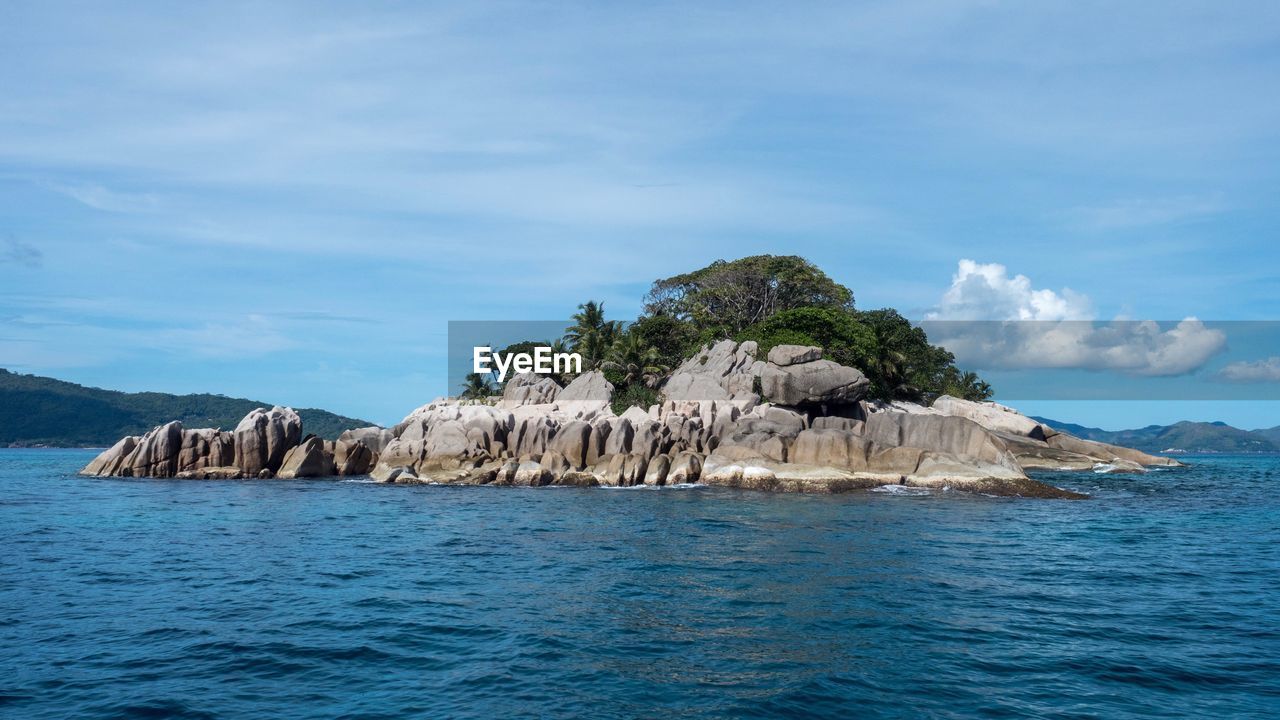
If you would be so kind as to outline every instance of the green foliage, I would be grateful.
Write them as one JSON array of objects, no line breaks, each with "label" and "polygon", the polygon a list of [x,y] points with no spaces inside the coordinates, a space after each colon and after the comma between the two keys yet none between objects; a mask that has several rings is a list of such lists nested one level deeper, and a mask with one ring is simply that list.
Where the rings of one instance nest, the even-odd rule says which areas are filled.
[{"label": "green foliage", "polygon": [[634,405],[646,410],[651,406],[659,403],[659,395],[657,391],[641,384],[634,384],[623,387],[619,387],[615,389],[611,405],[614,413],[620,415]]},{"label": "green foliage", "polygon": [[463,399],[479,400],[487,398],[498,393],[494,382],[492,373],[469,373],[465,378],[460,388],[459,397]]},{"label": "green foliage", "polygon": [[853,308],[853,292],[835,282],[813,264],[797,256],[758,255],[731,261],[719,260],[700,270],[656,281],[646,298],[646,311],[650,316],[664,315],[692,323],[707,340],[731,337],[781,311],[804,307]]},{"label": "green foliage", "polygon": [[993,394],[991,386],[980,378],[977,374],[969,371],[962,371],[954,366],[947,366],[943,371],[938,394],[944,394],[968,400],[981,402],[989,400]]},{"label": "green foliage", "polygon": [[[19,374],[0,369],[0,445],[107,446],[127,435],[140,435],[158,425],[178,419],[187,428],[210,427],[232,429],[252,410],[259,407],[272,407],[271,403],[211,394],[177,395],[162,393],[126,393],[93,388],[45,377]],[[369,421],[342,416],[316,409],[298,409],[304,432],[334,440],[343,430],[372,425]]]},{"label": "green foliage", "polygon": [[870,364],[876,348],[876,341],[869,327],[857,320],[855,312],[847,309],[819,307],[804,307],[779,312],[762,322],[755,324],[738,335],[737,341],[754,340],[759,344],[758,357],[765,358],[769,350],[778,345],[815,345],[824,348],[824,357],[841,364],[865,370]]},{"label": "green foliage", "polygon": [[647,387],[655,388],[664,373],[669,371],[670,367],[662,364],[657,349],[647,344],[640,335],[632,331],[628,331],[614,342],[607,355],[602,367],[609,371],[615,371],[624,385],[642,384]]},{"label": "green foliage", "polygon": [[822,307],[807,307],[782,311],[738,334],[737,341],[753,340],[758,343],[760,358],[777,345],[789,344],[822,346],[827,359],[859,369],[870,379],[869,397],[878,399],[928,402],[942,394],[949,394],[966,399],[985,400],[991,398],[992,388],[975,374],[962,372],[954,366],[954,356],[944,349],[930,344],[925,332],[892,309],[864,311]]},{"label": "green foliage", "polygon": [[605,360],[607,352],[622,333],[621,322],[605,320],[603,303],[589,301],[579,306],[579,311],[572,316],[573,325],[566,330],[565,339],[572,352],[577,352],[583,359],[583,371],[599,369]]},{"label": "green foliage", "polygon": [[875,339],[874,352],[866,372],[872,383],[870,395],[877,398],[928,402],[945,392],[944,385],[954,367],[954,355],[942,348],[930,344],[924,331],[891,308],[856,313],[858,320],[870,328]]},{"label": "green foliage", "polygon": [[637,336],[644,344],[653,348],[657,354],[657,364],[670,368],[676,367],[695,352],[702,344],[698,329],[690,322],[680,320],[669,315],[647,315],[638,319],[627,328],[627,334]]}]

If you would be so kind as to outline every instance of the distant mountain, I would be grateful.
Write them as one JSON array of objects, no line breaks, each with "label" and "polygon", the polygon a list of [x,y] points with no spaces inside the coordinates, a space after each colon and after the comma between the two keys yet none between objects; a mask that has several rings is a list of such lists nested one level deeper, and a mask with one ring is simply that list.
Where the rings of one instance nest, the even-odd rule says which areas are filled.
[{"label": "distant mountain", "polygon": [[[109,446],[125,435],[139,435],[157,425],[178,419],[189,428],[206,427],[234,428],[247,413],[258,407],[271,407],[272,403],[208,394],[178,395],[151,392],[127,393],[88,387],[51,378],[13,373],[0,368],[0,447],[9,445],[28,446],[43,445],[64,447]],[[333,440],[345,429],[373,425],[369,422],[315,409],[297,409],[303,423],[303,431]]]},{"label": "distant mountain", "polygon": [[1280,426],[1276,426],[1268,429],[1262,429],[1253,431],[1253,433],[1262,437],[1280,446]]},{"label": "distant mountain", "polygon": [[1193,453],[1280,453],[1280,427],[1266,430],[1248,431],[1236,428],[1221,422],[1198,422],[1182,421],[1169,426],[1154,425],[1132,430],[1110,431],[1037,417],[1037,421],[1086,439],[1120,445],[1154,453],[1173,449]]}]

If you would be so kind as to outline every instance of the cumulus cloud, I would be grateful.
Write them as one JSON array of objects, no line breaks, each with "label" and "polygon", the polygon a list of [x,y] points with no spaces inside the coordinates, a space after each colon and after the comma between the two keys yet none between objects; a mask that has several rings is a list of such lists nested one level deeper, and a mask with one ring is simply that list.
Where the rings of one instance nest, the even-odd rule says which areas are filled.
[{"label": "cumulus cloud", "polygon": [[1092,319],[1092,310],[1088,298],[1065,288],[1060,293],[1046,289],[1034,289],[1029,278],[1020,274],[1009,278],[1006,266],[995,263],[983,264],[967,259],[962,259],[949,289],[945,292],[937,309],[927,315],[929,320],[1037,320],[1046,321]]},{"label": "cumulus cloud", "polygon": [[1280,382],[1280,356],[1273,356],[1262,360],[1252,361],[1239,361],[1230,363],[1222,368],[1217,375],[1220,379],[1231,382],[1244,383],[1269,383]]},{"label": "cumulus cloud", "polygon": [[1001,369],[1044,368],[1073,368],[1148,376],[1171,376],[1192,373],[1225,348],[1226,335],[1191,316],[1171,326],[1151,321],[1095,321],[1089,298],[1069,290],[1036,289],[1025,275],[1009,276],[1007,268],[999,264],[982,264],[966,259],[959,262],[959,269],[936,309],[926,315],[926,328],[931,338],[955,354],[962,364],[978,368]]}]

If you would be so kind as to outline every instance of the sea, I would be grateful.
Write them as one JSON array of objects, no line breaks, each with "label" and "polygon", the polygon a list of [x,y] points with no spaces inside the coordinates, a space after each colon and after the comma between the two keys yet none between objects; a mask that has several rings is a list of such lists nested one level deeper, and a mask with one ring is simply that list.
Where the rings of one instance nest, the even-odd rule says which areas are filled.
[{"label": "sea", "polygon": [[1272,456],[1190,456],[1190,467],[1138,474],[1052,473],[1037,477],[1092,496],[1084,501],[1038,500],[892,488],[831,496],[770,494],[693,486],[667,489],[502,488],[386,485],[355,479],[214,481],[86,478],[75,474],[95,453],[86,450],[6,449],[0,457],[0,718],[43,718],[1280,718],[1280,458]]}]

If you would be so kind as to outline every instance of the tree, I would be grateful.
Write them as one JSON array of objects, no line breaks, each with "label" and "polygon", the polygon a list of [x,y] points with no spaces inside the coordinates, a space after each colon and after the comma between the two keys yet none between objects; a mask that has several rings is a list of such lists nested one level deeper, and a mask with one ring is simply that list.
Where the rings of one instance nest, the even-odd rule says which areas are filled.
[{"label": "tree", "polygon": [[670,368],[662,365],[656,348],[646,344],[636,332],[628,332],[613,343],[602,366],[606,370],[614,371],[623,385],[642,384],[650,388],[655,388],[661,378]]},{"label": "tree", "polygon": [[628,334],[637,336],[642,343],[653,348],[657,354],[657,364],[670,368],[678,366],[688,357],[695,353],[701,344],[698,330],[692,323],[680,320],[669,315],[647,315],[639,318],[626,329]]},{"label": "tree", "polygon": [[605,320],[603,303],[589,301],[578,306],[579,311],[571,317],[573,324],[566,331],[565,338],[572,351],[577,353],[582,357],[584,370],[598,369],[603,362],[606,354],[620,333],[620,324],[616,321]]},{"label": "tree", "polygon": [[471,373],[466,376],[461,388],[460,398],[479,400],[490,397],[496,394],[496,389],[491,374],[481,373]]},{"label": "tree", "polygon": [[646,312],[651,315],[664,315],[690,322],[711,339],[732,337],[751,325],[764,320],[778,312],[803,307],[853,308],[853,293],[846,287],[835,282],[813,264],[797,256],[758,255],[731,261],[719,260],[700,270],[656,281],[646,297]]},{"label": "tree", "polygon": [[[871,397],[889,400],[929,401],[943,393],[944,384],[953,372],[959,374],[954,365],[954,355],[945,349],[931,344],[924,331],[892,309],[857,312],[856,317],[873,331],[875,338],[875,354],[870,363],[868,377],[872,382]],[[975,384],[974,391],[981,389]]]},{"label": "tree", "polygon": [[759,347],[759,357],[764,357],[774,346],[788,344],[821,346],[824,350],[824,357],[844,365],[857,368],[869,374],[869,368],[876,353],[876,339],[870,328],[858,320],[852,311],[840,308],[816,307],[806,307],[785,310],[749,327],[737,336],[738,341],[755,340]]},{"label": "tree", "polygon": [[939,394],[945,394],[971,401],[982,402],[989,400],[993,394],[993,390],[989,383],[982,380],[976,373],[969,371],[962,371],[952,365],[945,370]]}]

